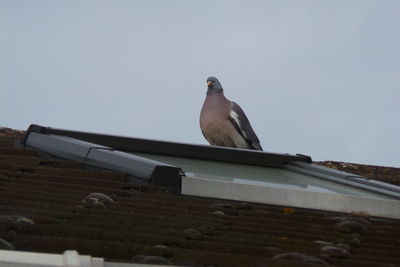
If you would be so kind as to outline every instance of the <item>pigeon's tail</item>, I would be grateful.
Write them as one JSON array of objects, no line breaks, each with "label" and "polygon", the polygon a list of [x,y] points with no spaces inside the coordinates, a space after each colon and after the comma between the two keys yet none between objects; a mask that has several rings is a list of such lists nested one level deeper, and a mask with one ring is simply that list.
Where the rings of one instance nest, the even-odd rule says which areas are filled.
[{"label": "pigeon's tail", "polygon": [[263,150],[260,144],[258,143],[252,143],[248,146],[252,149],[255,150],[263,151]]}]

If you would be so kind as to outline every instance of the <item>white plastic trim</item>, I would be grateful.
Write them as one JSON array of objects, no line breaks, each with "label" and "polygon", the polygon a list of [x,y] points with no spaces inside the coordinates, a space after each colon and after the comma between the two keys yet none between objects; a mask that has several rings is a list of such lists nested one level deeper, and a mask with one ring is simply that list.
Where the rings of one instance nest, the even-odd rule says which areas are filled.
[{"label": "white plastic trim", "polygon": [[27,252],[4,250],[0,250],[0,266],[3,267],[104,267],[104,258],[96,258],[86,255],[79,255],[76,251],[72,250],[68,250],[63,253],[65,254],[55,254],[43,253]]}]

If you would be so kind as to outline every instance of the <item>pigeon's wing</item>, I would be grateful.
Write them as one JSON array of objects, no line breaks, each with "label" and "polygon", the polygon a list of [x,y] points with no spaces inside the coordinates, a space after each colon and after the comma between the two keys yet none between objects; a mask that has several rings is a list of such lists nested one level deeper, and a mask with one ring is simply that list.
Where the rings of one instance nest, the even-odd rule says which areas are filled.
[{"label": "pigeon's wing", "polygon": [[253,129],[252,128],[248,119],[244,112],[239,105],[232,101],[232,107],[229,115],[229,119],[236,129],[243,137],[249,144],[253,149],[262,151],[262,146],[261,148],[260,142]]}]

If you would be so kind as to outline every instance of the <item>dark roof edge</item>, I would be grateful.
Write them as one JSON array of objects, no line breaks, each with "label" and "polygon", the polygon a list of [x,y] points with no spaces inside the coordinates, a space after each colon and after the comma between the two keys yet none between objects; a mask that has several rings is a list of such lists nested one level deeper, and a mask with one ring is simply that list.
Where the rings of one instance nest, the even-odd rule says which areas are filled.
[{"label": "dark roof edge", "polygon": [[282,168],[290,162],[303,162],[312,163],[311,157],[299,154],[295,155],[274,153],[260,151],[240,149],[204,145],[200,145],[154,140],[119,136],[85,132],[53,128],[32,124],[27,130],[23,142],[25,143],[26,139],[30,132],[36,132],[46,134],[52,134],[71,137],[85,141],[94,143],[109,147],[126,152],[139,152],[166,155],[170,156],[194,158],[198,159],[228,162]]}]

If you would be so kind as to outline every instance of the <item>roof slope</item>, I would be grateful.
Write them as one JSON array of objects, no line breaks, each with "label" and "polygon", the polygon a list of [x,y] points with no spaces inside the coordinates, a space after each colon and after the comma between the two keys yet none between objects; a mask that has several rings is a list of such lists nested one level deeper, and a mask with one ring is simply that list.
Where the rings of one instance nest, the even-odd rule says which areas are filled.
[{"label": "roof slope", "polygon": [[70,248],[82,253],[117,261],[182,264],[196,266],[292,266],[294,259],[297,266],[306,266],[310,263],[326,263],[342,266],[382,266],[400,263],[398,253],[400,246],[400,221],[379,220],[365,216],[322,212],[264,205],[175,195],[162,188],[125,183],[125,174],[84,167],[81,163],[42,157],[37,151],[14,147],[19,135],[7,135],[0,138],[0,248],[12,248],[22,251],[61,253]]},{"label": "roof slope", "polygon": [[387,167],[383,166],[375,166],[360,164],[350,163],[331,161],[325,161],[323,162],[316,162],[319,164],[331,168],[355,174],[380,181],[397,185],[400,185],[400,168]]}]

